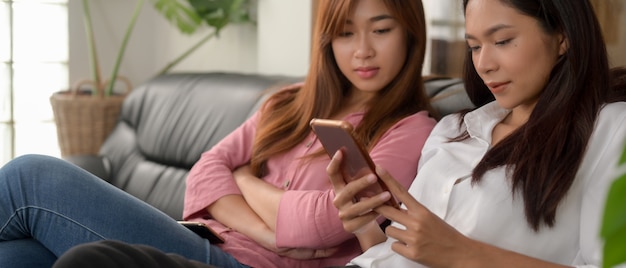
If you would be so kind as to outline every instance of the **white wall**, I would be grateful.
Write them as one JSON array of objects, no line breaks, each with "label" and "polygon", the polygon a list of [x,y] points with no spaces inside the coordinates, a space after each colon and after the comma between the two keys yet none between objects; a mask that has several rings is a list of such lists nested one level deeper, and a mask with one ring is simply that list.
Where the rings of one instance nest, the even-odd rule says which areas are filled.
[{"label": "white wall", "polygon": [[[221,33],[219,38],[211,40],[175,67],[173,72],[232,71],[251,73],[294,75],[305,75],[309,64],[311,8],[311,0],[260,0],[258,4],[257,25],[228,25]],[[155,10],[150,0],[146,0],[130,39],[120,70],[120,74],[129,77],[135,86],[156,75],[158,71],[196,42],[209,33],[206,29],[191,36],[183,35],[166,21],[164,17]],[[136,2],[127,0],[92,0],[90,6],[97,42],[98,54],[103,75],[108,79]],[[69,0],[70,57],[70,82],[91,77],[82,12],[82,0]]]},{"label": "white wall", "polygon": [[[309,65],[311,34],[311,0],[252,0],[257,2],[257,25],[230,25],[223,30],[219,38],[211,40],[174,68],[174,72],[231,71],[253,73],[305,76]],[[151,0],[146,0],[133,32],[119,73],[130,78],[135,86],[155,75],[161,69],[208,33],[207,28],[192,36],[183,35],[166,21],[164,17],[155,10]],[[117,52],[136,2],[128,0],[90,0],[103,76],[109,78]],[[82,13],[82,0],[69,0],[70,46],[70,81],[91,77]],[[626,54],[623,49],[623,45],[626,41],[626,27],[621,27],[620,42],[616,44],[609,44],[608,49],[610,53],[612,65],[626,65]],[[452,7],[442,7],[441,0],[424,0],[427,18],[444,18],[453,14],[448,10]],[[436,28],[429,27],[429,37],[442,35]],[[429,73],[430,64],[425,64],[423,73]],[[621,24],[626,26],[626,16],[621,15]],[[429,59],[427,50],[427,63]]]},{"label": "white wall", "polygon": [[291,75],[304,76],[308,71],[310,51],[312,21],[311,14],[311,0],[258,0],[259,21],[258,26],[258,48],[259,54],[258,69],[259,73],[270,74],[286,74]]}]

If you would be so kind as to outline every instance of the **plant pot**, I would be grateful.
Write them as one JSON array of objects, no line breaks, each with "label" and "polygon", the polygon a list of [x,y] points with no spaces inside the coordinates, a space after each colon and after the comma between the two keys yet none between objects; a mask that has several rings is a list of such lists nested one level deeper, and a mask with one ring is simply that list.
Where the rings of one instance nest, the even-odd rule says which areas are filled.
[{"label": "plant pot", "polygon": [[[86,154],[97,155],[101,146],[116,125],[123,101],[127,94],[104,97],[100,94],[92,95],[91,92],[79,92],[78,87],[74,87],[72,90],[56,92],[50,98],[57,130],[57,135],[62,157],[74,155],[82,155]],[[130,83],[127,82],[128,92],[131,88]]]}]

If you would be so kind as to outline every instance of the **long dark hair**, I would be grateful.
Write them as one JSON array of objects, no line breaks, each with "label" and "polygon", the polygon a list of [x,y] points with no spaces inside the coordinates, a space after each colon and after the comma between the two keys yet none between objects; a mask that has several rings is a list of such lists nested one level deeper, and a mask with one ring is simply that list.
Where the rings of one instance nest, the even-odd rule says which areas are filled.
[{"label": "long dark hair", "polygon": [[[562,34],[567,38],[568,46],[567,52],[559,58],[527,122],[489,150],[473,171],[473,183],[478,183],[486,172],[497,167],[505,166],[512,181],[512,194],[521,193],[525,206],[525,215],[530,226],[537,232],[543,223],[551,228],[554,224],[557,207],[569,191],[582,160],[600,108],[604,103],[626,100],[624,92],[624,69],[616,69],[610,72],[606,48],[598,21],[588,0],[499,0],[504,4],[513,8],[522,14],[535,18],[547,34]],[[465,87],[471,99],[477,106],[481,106],[495,99],[475,70],[469,50],[465,60],[464,75]],[[463,0],[464,11],[471,0]]]},{"label": "long dark hair", "polygon": [[[312,118],[328,118],[341,109],[341,106],[350,87],[350,83],[337,66],[332,49],[331,40],[340,34],[349,15],[359,1],[352,0],[320,0],[312,44],[311,64],[304,84],[301,88],[278,92],[269,98],[263,108],[254,144],[251,165],[253,172],[260,176],[266,173],[265,164],[270,157],[291,149],[303,140],[311,132],[308,123]],[[409,115],[422,110],[433,111],[425,91],[421,73],[426,47],[426,24],[421,0],[383,0],[391,15],[406,29],[407,41],[407,57],[402,68],[393,81],[378,92],[378,96],[373,99],[359,126],[355,130],[355,137],[370,149],[385,132],[397,121]],[[316,155],[323,155],[321,151]]]}]

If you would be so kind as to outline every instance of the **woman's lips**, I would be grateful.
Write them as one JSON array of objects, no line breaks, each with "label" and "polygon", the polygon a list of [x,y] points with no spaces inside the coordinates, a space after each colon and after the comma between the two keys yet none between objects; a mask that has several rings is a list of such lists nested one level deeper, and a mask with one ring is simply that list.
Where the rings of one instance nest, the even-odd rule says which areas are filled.
[{"label": "woman's lips", "polygon": [[493,94],[498,94],[503,92],[507,87],[510,83],[511,82],[493,82],[487,84],[488,87],[492,93]]},{"label": "woman's lips", "polygon": [[368,79],[373,77],[378,73],[379,69],[380,68],[372,67],[361,67],[363,68],[359,68],[355,69],[355,71],[359,77],[363,78],[364,79]]}]

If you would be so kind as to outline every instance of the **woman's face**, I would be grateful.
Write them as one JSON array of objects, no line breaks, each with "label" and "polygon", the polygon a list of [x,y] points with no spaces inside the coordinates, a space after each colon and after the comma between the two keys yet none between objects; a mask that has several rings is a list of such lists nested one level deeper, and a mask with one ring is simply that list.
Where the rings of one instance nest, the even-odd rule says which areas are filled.
[{"label": "woman's face", "polygon": [[560,34],[548,35],[534,18],[519,13],[516,9],[504,4],[499,0],[470,0],[466,8],[466,39],[471,52],[474,67],[501,107],[508,109],[522,108],[531,111],[534,107],[543,89],[547,83],[551,72],[556,63],[559,56],[566,52],[566,43]]},{"label": "woman's face", "polygon": [[406,31],[390,13],[382,1],[378,0],[359,0],[355,9],[350,15],[341,34],[332,40],[333,53],[340,70],[348,79],[356,89],[368,93],[375,93],[391,82],[400,71],[406,59]]}]

